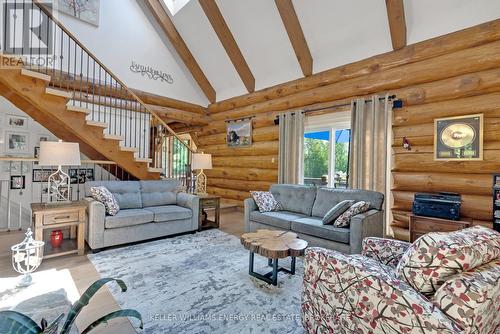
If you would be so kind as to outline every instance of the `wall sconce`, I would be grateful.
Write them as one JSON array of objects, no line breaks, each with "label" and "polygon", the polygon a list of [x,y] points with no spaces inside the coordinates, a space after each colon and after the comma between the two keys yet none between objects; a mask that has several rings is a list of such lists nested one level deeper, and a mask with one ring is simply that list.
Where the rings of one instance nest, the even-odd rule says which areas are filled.
[{"label": "wall sconce", "polygon": [[406,137],[403,137],[403,141],[402,146],[405,150],[410,151],[411,149],[411,145]]}]

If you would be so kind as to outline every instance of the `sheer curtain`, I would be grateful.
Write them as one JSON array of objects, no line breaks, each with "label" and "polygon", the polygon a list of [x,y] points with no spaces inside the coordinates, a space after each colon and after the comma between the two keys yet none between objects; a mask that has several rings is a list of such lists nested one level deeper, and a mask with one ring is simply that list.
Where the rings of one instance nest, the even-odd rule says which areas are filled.
[{"label": "sheer curtain", "polygon": [[352,102],[351,129],[351,142],[349,174],[349,187],[377,191],[388,195],[388,180],[390,160],[390,155],[392,108],[392,104],[386,94],[385,99],[380,100],[380,96],[374,95],[369,103],[362,98]]},{"label": "sheer curtain", "polygon": [[303,157],[304,135],[304,114],[301,112],[296,112],[292,113],[279,114],[279,165],[278,182],[282,183],[299,184],[303,183]]}]

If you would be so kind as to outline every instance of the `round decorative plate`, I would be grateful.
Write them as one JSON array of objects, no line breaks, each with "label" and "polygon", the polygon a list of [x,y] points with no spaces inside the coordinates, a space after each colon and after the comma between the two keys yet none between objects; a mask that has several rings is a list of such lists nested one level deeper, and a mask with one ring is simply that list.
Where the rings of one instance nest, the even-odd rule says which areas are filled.
[{"label": "round decorative plate", "polygon": [[470,125],[463,123],[455,123],[449,125],[442,130],[441,135],[441,142],[445,145],[453,149],[465,147],[473,142],[476,136],[475,130]]}]

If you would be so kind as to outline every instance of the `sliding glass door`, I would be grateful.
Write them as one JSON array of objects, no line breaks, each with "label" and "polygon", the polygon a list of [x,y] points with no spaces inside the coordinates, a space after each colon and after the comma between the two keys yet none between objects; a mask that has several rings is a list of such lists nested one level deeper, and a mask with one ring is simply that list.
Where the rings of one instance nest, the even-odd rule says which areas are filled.
[{"label": "sliding glass door", "polygon": [[304,139],[304,185],[325,186],[339,188],[346,188],[348,183],[349,159],[349,152],[351,133],[350,128],[350,113],[343,113],[339,115],[327,117],[323,116],[306,120]]}]

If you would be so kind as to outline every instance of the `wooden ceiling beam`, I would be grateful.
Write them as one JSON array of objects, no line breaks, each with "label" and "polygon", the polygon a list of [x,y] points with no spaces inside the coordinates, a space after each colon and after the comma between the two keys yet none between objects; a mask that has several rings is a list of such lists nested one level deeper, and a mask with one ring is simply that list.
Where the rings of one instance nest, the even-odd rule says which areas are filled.
[{"label": "wooden ceiling beam", "polygon": [[248,92],[255,92],[255,79],[229,28],[216,3],[215,0],[198,0],[201,6],[230,59],[244,84]]},{"label": "wooden ceiling beam", "polygon": [[157,21],[174,47],[195,80],[209,101],[213,103],[216,101],[216,92],[208,80],[180,35],[172,21],[159,1],[160,0],[145,0],[148,6]]},{"label": "wooden ceiling beam", "polygon": [[394,51],[400,49],[407,45],[407,31],[405,17],[403,0],[386,0],[386,6],[392,43]]},{"label": "wooden ceiling beam", "polygon": [[288,35],[298,61],[305,77],[312,75],[313,69],[313,59],[302,29],[293,5],[292,0],[274,0]]}]

